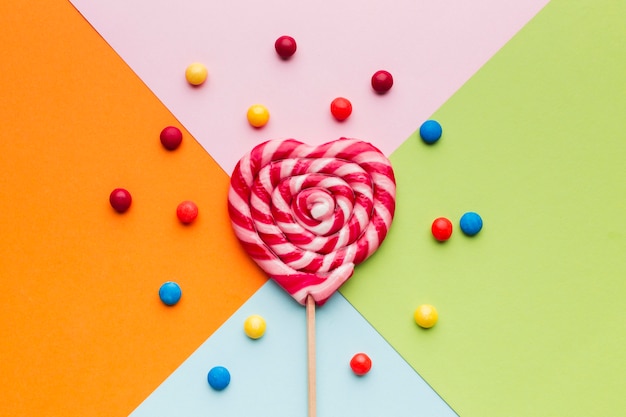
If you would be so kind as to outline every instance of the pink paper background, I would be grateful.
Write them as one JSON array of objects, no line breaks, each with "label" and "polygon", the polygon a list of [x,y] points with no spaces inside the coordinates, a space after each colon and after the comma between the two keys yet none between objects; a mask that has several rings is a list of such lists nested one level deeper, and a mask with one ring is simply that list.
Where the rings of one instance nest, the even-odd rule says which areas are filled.
[{"label": "pink paper background", "polygon": [[[387,154],[391,153],[412,133],[529,20],[546,4],[548,0],[484,0],[468,2],[463,0],[429,1],[362,2],[358,0],[305,2],[272,0],[253,2],[110,0],[106,1],[72,0],[74,5],[203,146],[228,174],[242,155],[262,140],[293,137],[316,145],[343,136],[354,137],[372,142]],[[272,115],[269,124],[261,129],[253,129],[246,122],[246,109],[255,102],[266,105]],[[197,89],[189,86],[184,79],[185,66],[197,60],[209,68],[208,82]],[[378,69],[386,69],[394,75],[395,85],[387,95],[376,95],[370,87],[370,77]],[[276,38],[285,34],[294,36],[299,50],[291,60],[283,61],[275,54],[273,45]],[[354,109],[351,117],[343,123],[336,122],[329,113],[330,102],[339,95],[351,100]]]}]

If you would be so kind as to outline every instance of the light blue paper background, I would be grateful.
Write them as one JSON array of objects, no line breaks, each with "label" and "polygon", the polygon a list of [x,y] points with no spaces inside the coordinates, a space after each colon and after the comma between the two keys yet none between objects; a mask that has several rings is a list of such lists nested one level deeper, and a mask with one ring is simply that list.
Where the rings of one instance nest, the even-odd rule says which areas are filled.
[{"label": "light blue paper background", "polygon": [[[307,415],[307,369],[305,309],[294,301],[272,281],[268,282],[201,346],[130,415],[134,417],[187,416],[251,416],[294,417]],[[336,293],[325,305],[316,310],[317,412],[319,417],[342,416],[379,417],[383,416],[404,417],[448,417],[457,416],[454,412],[340,294]],[[267,330],[264,336],[257,340],[248,339],[243,330],[243,322],[250,314],[259,314],[267,320]],[[224,391],[215,391],[207,383],[207,372],[216,365],[225,366],[231,372],[231,383]],[[350,359],[357,352],[367,353],[373,361],[372,370],[363,377],[356,376],[349,366]]]}]

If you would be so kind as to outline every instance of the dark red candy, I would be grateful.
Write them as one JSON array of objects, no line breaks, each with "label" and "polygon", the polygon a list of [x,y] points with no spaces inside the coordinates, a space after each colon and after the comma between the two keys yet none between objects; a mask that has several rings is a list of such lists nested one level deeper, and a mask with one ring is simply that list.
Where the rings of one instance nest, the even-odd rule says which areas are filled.
[{"label": "dark red candy", "polygon": [[385,93],[390,90],[393,85],[393,78],[391,74],[387,71],[383,70],[379,70],[372,76],[371,81],[372,88],[378,93],[381,94]]},{"label": "dark red candy", "polygon": [[176,127],[172,126],[168,126],[163,129],[160,134],[160,140],[162,144],[166,149],[170,150],[174,150],[179,147],[182,141],[182,132]]},{"label": "dark red candy", "polygon": [[126,189],[120,188],[115,188],[111,193],[109,199],[111,205],[118,213],[122,213],[126,212],[129,208],[132,202],[132,198],[130,193]]},{"label": "dark red candy", "polygon": [[296,42],[294,38],[289,36],[280,36],[275,42],[275,48],[278,55],[283,59],[287,59],[291,57],[296,51],[297,47]]}]

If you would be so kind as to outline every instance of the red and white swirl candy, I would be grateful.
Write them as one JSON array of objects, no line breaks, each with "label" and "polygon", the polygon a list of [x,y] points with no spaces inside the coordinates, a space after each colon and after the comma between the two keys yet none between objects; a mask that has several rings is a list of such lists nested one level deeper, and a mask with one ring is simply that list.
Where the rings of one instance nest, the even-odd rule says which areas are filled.
[{"label": "red and white swirl candy", "polygon": [[228,200],[229,213],[235,233],[246,251],[258,265],[299,303],[304,304],[309,294],[320,306],[353,274],[354,266],[373,254],[386,236],[393,218],[395,207],[395,180],[390,161],[373,145],[359,140],[342,138],[319,146],[310,146],[293,139],[268,141],[257,146],[237,163],[231,178]]}]

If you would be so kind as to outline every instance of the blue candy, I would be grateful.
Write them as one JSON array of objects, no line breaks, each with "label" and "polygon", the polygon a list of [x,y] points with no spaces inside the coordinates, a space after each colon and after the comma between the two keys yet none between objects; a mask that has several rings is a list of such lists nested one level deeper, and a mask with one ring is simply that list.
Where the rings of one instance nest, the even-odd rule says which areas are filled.
[{"label": "blue candy", "polygon": [[209,371],[207,379],[210,386],[214,389],[220,391],[224,389],[229,385],[230,381],[230,374],[228,370],[224,367],[220,366],[216,366]]},{"label": "blue candy", "polygon": [[473,212],[467,212],[461,217],[460,222],[460,227],[463,232],[464,233],[469,236],[473,236],[477,234],[482,228],[483,224],[482,218],[477,213]]},{"label": "blue candy", "polygon": [[421,126],[419,132],[422,139],[425,143],[429,144],[433,144],[441,138],[442,134],[442,127],[437,121],[433,120],[426,120]]},{"label": "blue candy", "polygon": [[177,283],[173,282],[166,282],[159,288],[159,297],[163,303],[169,306],[175,305],[180,299],[182,295],[182,292],[180,287]]}]

